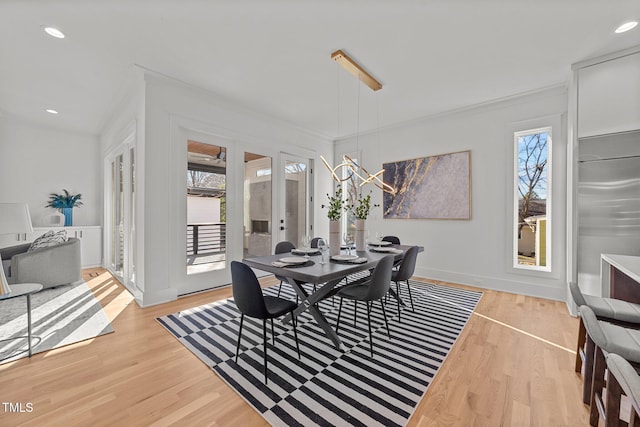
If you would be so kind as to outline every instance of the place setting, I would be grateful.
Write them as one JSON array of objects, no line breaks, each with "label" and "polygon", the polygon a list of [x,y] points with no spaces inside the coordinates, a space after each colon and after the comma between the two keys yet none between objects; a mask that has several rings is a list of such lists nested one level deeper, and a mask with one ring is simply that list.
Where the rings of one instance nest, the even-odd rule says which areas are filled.
[{"label": "place setting", "polygon": [[293,257],[284,257],[272,262],[271,264],[276,267],[305,267],[313,265],[315,262],[307,258],[303,257],[291,256]]},{"label": "place setting", "polygon": [[341,249],[346,249],[348,254],[339,254],[331,256],[330,260],[334,262],[341,263],[359,264],[368,262],[368,258],[364,257],[360,257],[357,255],[350,254],[353,248],[354,239],[352,234],[346,233],[343,236],[345,246],[341,247]]}]

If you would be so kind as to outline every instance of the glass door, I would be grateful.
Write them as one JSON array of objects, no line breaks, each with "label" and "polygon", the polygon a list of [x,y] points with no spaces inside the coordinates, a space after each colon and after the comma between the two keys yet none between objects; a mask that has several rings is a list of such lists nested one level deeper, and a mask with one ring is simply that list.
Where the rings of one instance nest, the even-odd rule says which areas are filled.
[{"label": "glass door", "polygon": [[135,148],[133,144],[133,135],[130,135],[121,145],[105,158],[105,181],[106,207],[105,232],[106,258],[105,262],[108,269],[126,286],[131,289],[135,281],[135,178]]},{"label": "glass door", "polygon": [[172,205],[175,209],[174,224],[172,230],[176,244],[171,247],[170,266],[172,280],[176,285],[178,295],[184,295],[230,284],[230,260],[241,258],[242,218],[238,205],[237,187],[238,171],[233,167],[235,156],[235,141],[217,135],[180,127],[176,136],[180,142],[175,151],[181,165],[176,168],[175,191],[172,195]]},{"label": "glass door", "polygon": [[272,157],[248,152],[244,152],[244,198],[243,251],[243,258],[270,255],[273,245],[272,238]]},{"label": "glass door", "polygon": [[124,277],[124,241],[123,237],[124,229],[124,209],[123,162],[124,155],[119,153],[111,162],[111,210],[110,233],[110,265],[113,272],[120,277]]},{"label": "glass door", "polygon": [[310,212],[313,212],[311,204],[310,167],[310,160],[288,154],[282,153],[279,172],[280,176],[280,192],[281,196],[279,226],[280,232],[280,240],[286,240],[291,242],[297,247],[303,246],[302,241],[305,234],[313,235]]}]

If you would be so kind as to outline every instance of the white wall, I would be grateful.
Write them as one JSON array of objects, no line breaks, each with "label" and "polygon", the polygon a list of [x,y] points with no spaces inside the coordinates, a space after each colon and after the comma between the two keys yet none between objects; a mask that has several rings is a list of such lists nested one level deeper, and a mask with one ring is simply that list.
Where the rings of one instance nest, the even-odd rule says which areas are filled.
[{"label": "white wall", "polygon": [[[224,139],[227,149],[227,236],[229,260],[242,258],[242,192],[244,177],[243,151],[247,151],[270,156],[277,160],[280,151],[313,159],[320,165],[319,154],[329,158],[333,156],[333,143],[275,118],[249,110],[213,94],[154,74],[145,74],[145,105],[144,174],[138,177],[144,179],[144,196],[145,214],[140,217],[146,229],[144,237],[144,294],[140,303],[145,306],[176,299],[180,289],[201,286],[210,287],[229,283],[228,268],[222,276],[218,271],[187,276],[183,243],[186,215],[185,179],[186,159],[186,143],[183,136],[192,133]],[[318,171],[314,178],[317,194],[323,194],[332,189],[328,171]],[[315,216],[316,229],[329,229],[325,215]]]},{"label": "white wall", "polygon": [[[555,137],[553,153],[553,272],[545,274],[514,270],[512,266],[513,158],[513,131],[520,124],[543,117],[555,116],[557,124],[567,109],[567,92],[564,86],[416,121],[367,135],[360,135],[357,148],[353,137],[336,144],[336,157],[359,150],[364,167],[372,172],[380,170],[382,163],[466,150],[471,150],[472,166],[472,219],[468,221],[428,220],[382,220],[381,208],[374,208],[367,224],[367,229],[399,236],[403,243],[422,245],[426,250],[418,256],[416,275],[424,277],[560,300],[565,300],[566,208],[566,137]],[[382,204],[382,191],[374,187],[372,202]]]},{"label": "white wall", "polygon": [[74,210],[73,225],[102,225],[102,186],[100,150],[97,136],[42,127],[7,117],[1,117],[0,125],[0,202],[25,202],[29,204],[33,226],[43,226],[47,224],[45,217],[55,212],[53,208],[46,208],[50,193],[60,194],[64,188],[73,194],[81,193],[83,205]]}]

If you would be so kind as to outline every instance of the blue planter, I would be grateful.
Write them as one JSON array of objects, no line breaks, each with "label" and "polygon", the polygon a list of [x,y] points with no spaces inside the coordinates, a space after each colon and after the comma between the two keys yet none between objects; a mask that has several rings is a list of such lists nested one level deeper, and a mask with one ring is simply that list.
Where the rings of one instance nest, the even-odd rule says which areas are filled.
[{"label": "blue planter", "polygon": [[65,226],[72,226],[73,218],[73,208],[62,208],[62,214],[63,212],[65,218],[64,225]]}]

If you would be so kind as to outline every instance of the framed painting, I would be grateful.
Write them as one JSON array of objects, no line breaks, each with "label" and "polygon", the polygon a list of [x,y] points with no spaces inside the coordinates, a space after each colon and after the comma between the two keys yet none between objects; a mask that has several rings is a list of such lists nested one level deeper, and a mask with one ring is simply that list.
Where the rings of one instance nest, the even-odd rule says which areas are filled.
[{"label": "framed painting", "polygon": [[383,192],[383,218],[388,219],[436,219],[467,220],[471,219],[471,150],[387,163],[383,163],[383,181],[397,190],[395,194]]}]

